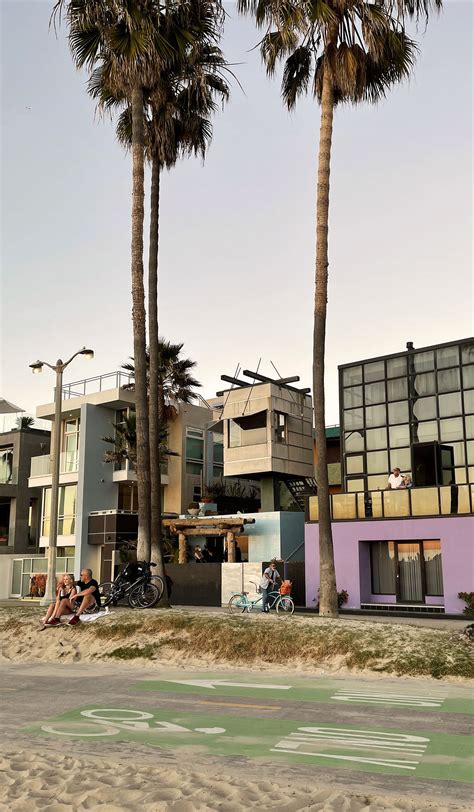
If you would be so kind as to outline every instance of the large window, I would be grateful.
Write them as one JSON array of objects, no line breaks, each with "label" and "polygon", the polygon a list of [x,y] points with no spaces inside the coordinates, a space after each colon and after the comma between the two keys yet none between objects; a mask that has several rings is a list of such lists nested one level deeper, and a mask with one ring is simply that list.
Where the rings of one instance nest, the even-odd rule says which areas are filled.
[{"label": "large window", "polygon": [[215,432],[212,432],[213,464],[212,477],[222,479],[223,475],[224,452],[223,451],[223,434]]},{"label": "large window", "polygon": [[4,447],[0,449],[0,484],[9,484],[12,482],[13,468],[13,447]]},{"label": "large window", "polygon": [[78,467],[79,433],[79,418],[71,418],[64,421],[63,426],[63,451],[61,469],[62,472],[72,472],[77,471]]},{"label": "large window", "polygon": [[186,430],[186,473],[192,475],[199,476],[203,473],[204,453],[204,433],[202,429],[188,428]]},{"label": "large window", "polygon": [[443,597],[443,586],[441,546],[440,540],[425,540],[423,541],[404,542],[387,541],[371,542],[370,547],[372,586],[372,593],[376,595],[396,596],[400,602],[411,602],[424,601],[425,597]]},{"label": "large window", "polygon": [[[73,535],[75,532],[77,485],[59,486],[58,516],[58,535]],[[43,503],[42,536],[49,536],[51,520],[51,488],[46,488],[43,493]]]},{"label": "large window", "polygon": [[232,448],[266,443],[267,439],[267,410],[249,415],[235,418],[229,420],[229,447]]}]

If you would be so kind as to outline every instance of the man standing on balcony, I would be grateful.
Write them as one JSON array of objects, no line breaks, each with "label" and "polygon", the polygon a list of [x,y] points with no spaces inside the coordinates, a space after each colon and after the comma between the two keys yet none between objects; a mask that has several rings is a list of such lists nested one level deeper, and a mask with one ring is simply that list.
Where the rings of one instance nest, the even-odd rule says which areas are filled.
[{"label": "man standing on balcony", "polygon": [[404,479],[399,468],[395,467],[390,475],[388,479],[388,489],[399,489],[402,485]]}]

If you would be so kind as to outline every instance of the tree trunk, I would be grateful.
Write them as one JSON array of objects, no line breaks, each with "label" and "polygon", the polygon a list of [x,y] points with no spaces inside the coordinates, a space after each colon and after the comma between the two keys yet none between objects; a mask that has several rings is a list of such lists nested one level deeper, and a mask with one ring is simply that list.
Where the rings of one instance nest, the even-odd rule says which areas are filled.
[{"label": "tree trunk", "polygon": [[[151,512],[151,559],[156,565],[156,572],[161,576],[166,586],[162,549],[161,492],[161,475],[160,432],[162,428],[159,403],[160,395],[160,367],[159,344],[158,303],[158,263],[160,180],[161,168],[157,155],[153,155],[152,164],[150,211],[149,259],[148,280],[148,314],[149,336],[149,428],[150,450]],[[161,602],[161,606],[167,603],[166,591]]]},{"label": "tree trunk", "polygon": [[338,617],[338,609],[331,522],[325,427],[325,399],[324,382],[325,360],[325,342],[328,284],[328,227],[330,164],[333,123],[334,99],[331,74],[326,65],[323,80],[317,186],[316,247],[316,272],[314,314],[313,355],[313,386],[315,437],[317,454],[316,471],[318,495],[320,568],[320,583],[319,614],[330,617]]},{"label": "tree trunk", "polygon": [[132,230],[131,253],[132,295],[132,314],[135,376],[136,438],[138,507],[139,521],[137,555],[139,560],[149,560],[151,551],[150,538],[150,469],[146,355],[146,321],[143,273],[144,184],[144,127],[143,92],[141,86],[135,86],[132,91]]}]

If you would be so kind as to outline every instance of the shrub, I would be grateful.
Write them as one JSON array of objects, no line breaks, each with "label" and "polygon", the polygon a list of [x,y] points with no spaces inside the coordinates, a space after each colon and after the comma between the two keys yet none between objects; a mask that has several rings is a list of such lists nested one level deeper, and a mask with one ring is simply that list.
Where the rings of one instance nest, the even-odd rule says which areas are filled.
[{"label": "shrub", "polygon": [[467,615],[474,615],[474,592],[458,592],[458,598],[462,600],[466,603],[463,613]]}]

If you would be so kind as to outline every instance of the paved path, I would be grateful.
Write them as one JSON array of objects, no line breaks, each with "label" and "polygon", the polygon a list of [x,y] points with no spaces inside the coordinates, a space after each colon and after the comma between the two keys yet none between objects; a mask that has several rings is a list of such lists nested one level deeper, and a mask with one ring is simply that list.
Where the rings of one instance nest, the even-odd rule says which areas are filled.
[{"label": "paved path", "polygon": [[258,776],[268,763],[281,775],[353,788],[370,786],[374,792],[394,792],[467,802],[472,798],[473,760],[468,736],[472,729],[473,693],[469,687],[405,679],[322,678],[238,672],[142,669],[120,665],[15,663],[3,665],[0,701],[3,713],[3,746],[36,747],[51,754],[68,748],[78,754],[130,756],[131,747],[142,762],[163,763],[170,759],[191,758],[245,770],[246,777]]}]

